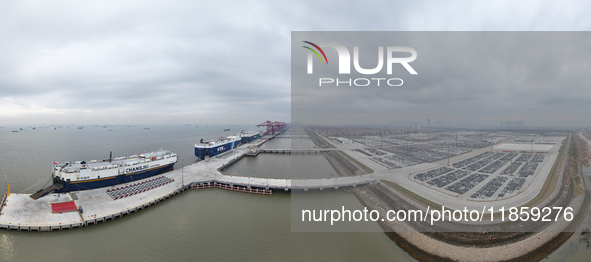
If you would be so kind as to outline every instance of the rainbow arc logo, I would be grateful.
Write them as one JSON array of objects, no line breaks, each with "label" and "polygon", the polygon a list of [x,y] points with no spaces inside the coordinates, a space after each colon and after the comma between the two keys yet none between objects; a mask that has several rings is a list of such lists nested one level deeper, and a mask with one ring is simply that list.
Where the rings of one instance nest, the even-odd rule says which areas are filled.
[{"label": "rainbow arc logo", "polygon": [[[328,61],[326,56],[323,50],[317,45],[311,42],[307,41],[301,41],[303,42],[311,45],[319,51],[323,56],[325,60],[327,65],[328,65]],[[322,65],[323,61],[319,54],[313,49],[307,46],[302,46],[302,47],[307,49],[313,52],[319,59]]]}]

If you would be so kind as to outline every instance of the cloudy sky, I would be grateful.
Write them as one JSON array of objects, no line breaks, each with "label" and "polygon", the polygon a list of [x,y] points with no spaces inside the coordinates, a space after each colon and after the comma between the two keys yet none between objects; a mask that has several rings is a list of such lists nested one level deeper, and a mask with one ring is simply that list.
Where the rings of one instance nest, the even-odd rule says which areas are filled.
[{"label": "cloudy sky", "polygon": [[[501,121],[524,121],[527,126],[588,126],[591,122],[591,73],[591,34],[586,32],[355,32],[293,32],[292,37],[292,51],[292,121],[308,123],[352,124],[381,124],[388,123],[426,126],[429,118],[433,125],[478,125],[499,126]],[[412,76],[402,65],[392,64],[392,74],[387,74],[387,53],[382,56],[382,70],[374,74],[364,75],[356,72],[353,61],[344,64],[352,69],[349,74],[338,74],[343,60],[331,46],[323,43],[337,43],[349,49],[351,60],[355,60],[354,46],[358,48],[359,64],[367,69],[376,67],[378,46],[398,46],[413,47],[418,57],[408,65],[419,74]],[[311,51],[300,47],[307,40],[312,40],[322,46],[330,65],[322,64]],[[376,78],[388,79],[393,78],[395,87],[388,86],[383,79],[379,87]],[[307,56],[313,59],[313,73],[307,72]],[[409,57],[407,52],[393,54],[397,57]],[[359,80],[357,85],[349,82],[351,78]]]},{"label": "cloudy sky", "polygon": [[25,124],[113,124],[254,123],[270,120],[289,121],[291,108],[290,69],[291,31],[305,31],[350,30],[354,31],[473,30],[590,30],[591,20],[588,15],[589,5],[580,2],[522,1],[516,6],[513,1],[446,1],[399,1],[252,1],[4,1],[0,3],[0,125]]}]

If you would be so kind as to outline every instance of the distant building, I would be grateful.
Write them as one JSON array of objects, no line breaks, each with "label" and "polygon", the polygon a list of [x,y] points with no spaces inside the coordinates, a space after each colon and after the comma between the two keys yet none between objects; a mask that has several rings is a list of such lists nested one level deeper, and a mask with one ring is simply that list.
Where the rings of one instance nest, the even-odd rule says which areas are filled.
[{"label": "distant building", "polygon": [[530,142],[528,143],[504,143],[497,145],[493,147],[493,150],[507,151],[520,152],[524,152],[522,153],[528,152],[545,153],[550,151],[554,148],[554,144],[534,144]]},{"label": "distant building", "polygon": [[524,125],[524,121],[501,121],[501,126],[510,127],[523,127]]}]

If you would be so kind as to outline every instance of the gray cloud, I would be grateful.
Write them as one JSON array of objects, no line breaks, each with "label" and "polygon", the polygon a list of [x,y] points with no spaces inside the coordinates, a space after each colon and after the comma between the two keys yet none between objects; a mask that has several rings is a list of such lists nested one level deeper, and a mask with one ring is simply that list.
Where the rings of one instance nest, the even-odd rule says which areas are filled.
[{"label": "gray cloud", "polygon": [[[231,122],[246,123],[259,122],[269,119],[289,121],[291,112],[290,67],[290,48],[291,31],[316,30],[513,30],[573,30],[588,29],[591,21],[585,14],[585,3],[569,5],[551,2],[514,3],[507,1],[503,4],[460,1],[441,3],[429,1],[363,1],[260,1],[256,2],[234,1],[112,1],[90,2],[68,1],[0,2],[0,124],[47,123],[192,123],[196,122],[223,123]],[[449,107],[451,112],[457,111],[459,103],[476,103],[477,95],[448,89],[451,83],[417,81],[422,84],[418,92],[389,94],[380,99],[396,101],[402,105],[423,105],[436,112],[437,106]],[[498,87],[488,94],[496,99],[542,89],[549,95],[529,95],[532,104],[542,104],[558,108],[584,105],[587,98],[583,83],[576,82],[577,72],[587,65],[581,60],[581,67],[560,72],[567,79],[571,73],[573,92],[565,95],[552,86]],[[350,110],[353,115],[372,109],[362,106],[373,98],[359,91],[358,96],[367,100]],[[528,74],[537,74],[554,68],[543,68],[546,61],[542,56],[539,68],[516,68]],[[455,92],[458,98],[444,101],[438,98]],[[514,13],[505,11],[508,3],[515,7]],[[473,57],[466,61],[465,68],[473,66]],[[505,102],[514,107],[520,103],[510,100]],[[483,76],[474,76],[472,81],[478,81]]]},{"label": "gray cloud", "polygon": [[[386,75],[383,69],[380,74],[370,76],[358,74],[353,70],[351,75],[337,75],[337,53],[331,48],[325,48],[329,61],[333,61],[333,67],[316,65],[314,75],[305,74],[305,62],[307,53],[305,49],[292,51],[294,60],[292,77],[296,83],[293,87],[293,115],[298,121],[315,123],[372,124],[412,121],[426,123],[427,118],[440,121],[495,125],[504,120],[523,120],[531,126],[567,125],[584,126],[591,120],[588,114],[591,110],[591,94],[588,87],[591,77],[588,73],[591,54],[587,50],[591,43],[591,34],[584,32],[367,32],[357,33],[317,32],[294,35],[294,43],[306,39],[317,39],[322,44],[326,39],[347,46],[351,52],[353,45],[376,52],[378,46],[393,45],[411,46],[418,51],[418,59],[411,64],[419,74],[411,75],[401,66],[391,75]],[[401,87],[378,87],[375,83],[368,87],[328,86],[318,87],[318,77],[338,78],[342,80],[376,77],[388,78],[401,77],[406,83]],[[377,58],[371,55],[360,58],[365,65],[375,65]]]}]

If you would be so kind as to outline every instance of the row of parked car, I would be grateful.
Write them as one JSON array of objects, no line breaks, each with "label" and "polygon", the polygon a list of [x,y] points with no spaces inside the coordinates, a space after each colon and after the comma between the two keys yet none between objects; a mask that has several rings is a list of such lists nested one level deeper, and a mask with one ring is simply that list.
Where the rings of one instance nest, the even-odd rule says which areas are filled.
[{"label": "row of parked car", "polygon": [[488,151],[483,153],[482,153],[463,160],[452,164],[452,166],[456,168],[460,168],[465,166],[470,165],[487,157],[493,154],[493,152]]},{"label": "row of parked car", "polygon": [[538,163],[536,162],[525,162],[523,166],[518,173],[520,177],[526,177],[534,174],[535,170],[537,169]]},{"label": "row of parked car", "polygon": [[444,174],[453,170],[452,168],[446,167],[439,167],[441,168],[434,169],[424,173],[420,173],[415,175],[415,179],[422,181],[425,181],[440,175]]},{"label": "row of parked car", "polygon": [[464,194],[465,193],[487,178],[488,178],[489,175],[477,173],[474,173],[469,176],[452,185],[447,187],[446,189],[453,192],[460,194]]},{"label": "row of parked car", "polygon": [[503,197],[508,193],[512,193],[521,189],[526,180],[526,178],[519,177],[515,177],[506,185],[502,192],[497,196],[502,197]]},{"label": "row of parked car", "polygon": [[486,197],[492,197],[496,192],[508,179],[508,177],[504,176],[499,176],[491,180],[485,185],[477,191],[471,195],[471,198]]},{"label": "row of parked car", "polygon": [[514,162],[506,168],[500,173],[503,174],[511,174],[515,173],[515,172],[522,164],[522,162]]},{"label": "row of parked car", "polygon": [[496,161],[480,170],[480,172],[491,174],[494,173],[506,164],[509,161],[499,159],[499,160]]},{"label": "row of parked car", "polygon": [[530,162],[543,162],[544,158],[544,155],[542,154],[537,154],[533,155],[533,156]]},{"label": "row of parked car", "polygon": [[531,160],[532,155],[530,154],[523,154],[515,161],[522,162],[529,162],[530,158]]},{"label": "row of parked car", "polygon": [[464,177],[470,173],[469,171],[463,170],[456,170],[456,171],[449,173],[426,182],[432,185],[436,185],[438,187],[443,187],[449,184],[458,180],[459,179]]},{"label": "row of parked car", "polygon": [[[414,175],[414,179],[451,191],[461,195],[464,194],[472,189],[512,161],[510,165],[503,170],[498,176],[494,177],[470,196],[472,198],[488,198],[492,197],[502,188],[504,189],[497,195],[500,197],[510,194],[521,189],[525,182],[527,177],[533,175],[537,168],[539,163],[544,161],[545,156],[542,154],[534,154],[511,152],[495,152],[488,151],[452,164],[453,168],[445,166],[425,172]],[[507,175],[516,173],[520,176],[511,179]],[[417,152],[414,149],[410,152]]]}]

